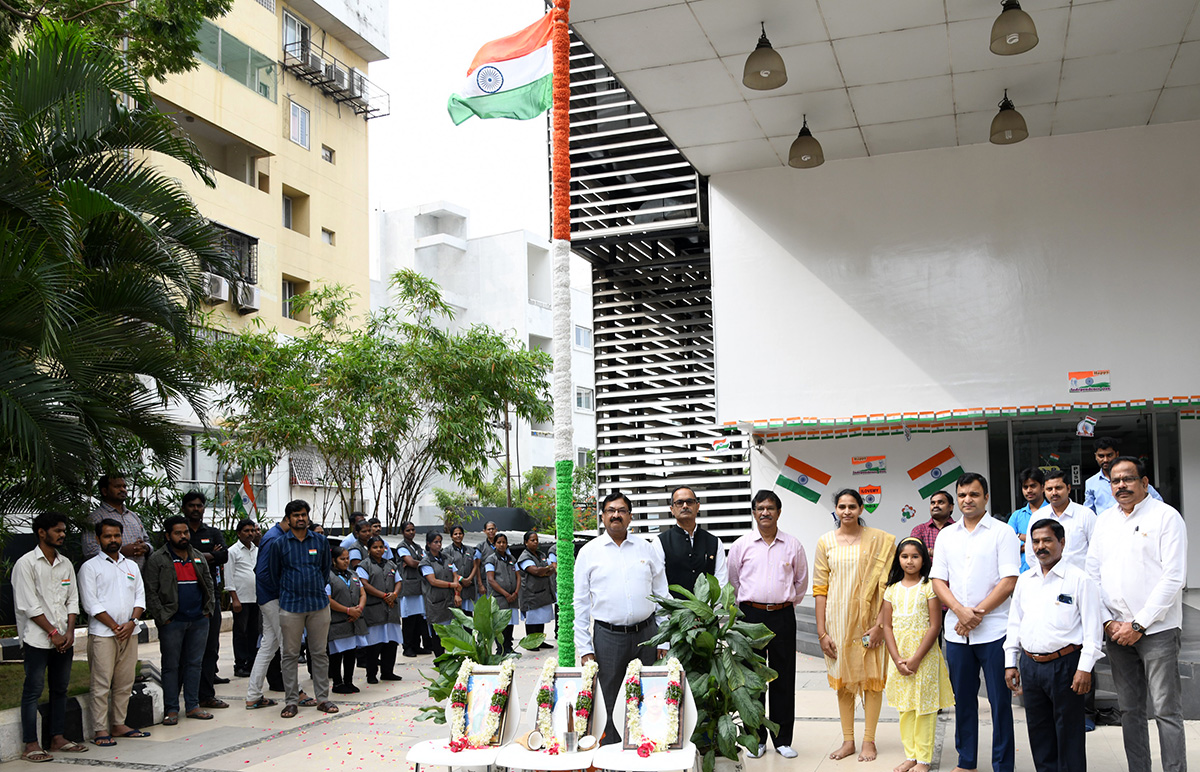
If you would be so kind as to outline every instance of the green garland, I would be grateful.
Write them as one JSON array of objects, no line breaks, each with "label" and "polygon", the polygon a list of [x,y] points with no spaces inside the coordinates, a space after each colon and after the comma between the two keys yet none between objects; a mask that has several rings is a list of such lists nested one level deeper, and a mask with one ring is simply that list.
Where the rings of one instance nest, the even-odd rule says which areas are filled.
[{"label": "green garland", "polygon": [[558,590],[558,614],[556,625],[558,643],[559,665],[563,667],[575,667],[575,654],[574,635],[575,613],[573,605],[574,591],[574,548],[575,512],[572,492],[573,484],[573,460],[568,459],[555,462],[556,481],[557,586]]}]

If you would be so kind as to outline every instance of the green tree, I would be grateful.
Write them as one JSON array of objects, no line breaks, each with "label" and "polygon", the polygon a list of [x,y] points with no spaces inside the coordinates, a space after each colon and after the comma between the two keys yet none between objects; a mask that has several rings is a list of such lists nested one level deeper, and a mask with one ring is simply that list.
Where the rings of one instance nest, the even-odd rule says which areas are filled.
[{"label": "green tree", "polygon": [[0,56],[0,510],[83,507],[97,473],[147,455],[161,469],[172,470],[182,454],[181,431],[168,415],[167,404],[177,400],[203,416],[206,408],[200,365],[204,348],[196,330],[203,310],[202,268],[231,278],[236,273],[215,229],[197,210],[179,182],[160,173],[149,158],[156,152],[181,161],[206,184],[213,185],[207,164],[191,141],[178,135],[172,122],[156,108],[144,80],[127,70],[118,53],[78,25],[44,20],[14,49]]},{"label": "green tree", "polygon": [[93,38],[123,52],[131,66],[144,77],[160,79],[169,74],[195,69],[198,50],[197,33],[204,18],[221,18],[232,6],[232,0],[101,0],[0,0],[0,48],[10,48],[20,35],[37,29],[44,20],[57,20],[85,25]]},{"label": "green tree", "polygon": [[218,406],[224,416],[220,434],[212,436],[207,445],[223,462],[236,466],[274,465],[284,453],[312,447],[320,456],[345,512],[361,507],[368,495],[374,502],[374,513],[390,524],[409,516],[437,473],[447,475],[469,488],[484,481],[486,459],[499,449],[492,425],[507,401],[511,411],[528,420],[545,420],[550,414],[547,379],[550,358],[480,324],[452,334],[444,329],[453,316],[436,283],[413,271],[399,271],[391,280],[398,301],[359,320],[351,312],[352,293],[337,285],[327,285],[297,298],[313,320],[298,335],[286,339],[259,325],[214,345],[212,377],[225,393]]}]

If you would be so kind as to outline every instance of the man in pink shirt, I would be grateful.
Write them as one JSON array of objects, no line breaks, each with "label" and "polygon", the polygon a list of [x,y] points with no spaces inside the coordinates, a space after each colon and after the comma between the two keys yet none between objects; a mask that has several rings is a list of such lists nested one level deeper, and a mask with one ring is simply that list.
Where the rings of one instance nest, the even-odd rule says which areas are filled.
[{"label": "man in pink shirt", "polygon": [[[778,523],[782,508],[780,498],[772,491],[760,490],[752,499],[752,513],[758,532],[742,536],[730,548],[727,562],[729,582],[736,590],[739,606],[748,622],[765,624],[776,635],[766,646],[767,665],[778,672],[778,678],[769,684],[769,719],[780,726],[772,738],[776,752],[788,759],[798,756],[791,746],[795,716],[796,628],[795,606],[801,602],[808,587],[808,566],[804,550],[796,538],[779,530]],[[766,730],[760,730],[758,752],[753,757],[761,757],[766,750]]]}]

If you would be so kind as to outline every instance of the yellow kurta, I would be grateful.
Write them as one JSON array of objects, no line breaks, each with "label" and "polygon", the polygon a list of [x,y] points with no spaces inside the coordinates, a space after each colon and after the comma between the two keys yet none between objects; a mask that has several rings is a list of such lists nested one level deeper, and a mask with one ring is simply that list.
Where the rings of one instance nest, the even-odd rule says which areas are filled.
[{"label": "yellow kurta", "polygon": [[[874,623],[879,611],[875,608],[869,624],[861,630],[847,630],[852,601],[864,589],[856,586],[855,580],[860,558],[861,542],[852,546],[838,546],[835,530],[825,534],[818,540],[813,585],[813,595],[821,595],[821,588],[826,588],[825,629],[836,645],[840,656],[847,646],[862,646],[861,638]],[[866,650],[864,663],[867,679],[862,688],[869,691],[882,691],[885,686],[884,661],[886,657],[886,649],[882,644],[878,647]],[[831,688],[843,690],[839,661],[826,656],[827,675]],[[877,605],[881,605],[881,597]]]},{"label": "yellow kurta", "polygon": [[[903,677],[889,657],[886,693],[888,704],[901,712],[915,711],[919,714],[926,714],[954,706],[954,698],[940,645],[935,642],[923,658],[915,675]],[[928,602],[935,597],[931,583],[927,581],[908,588],[898,583],[887,588],[883,597],[892,604],[892,628],[901,660],[906,659],[916,651],[929,628],[930,622]]]}]

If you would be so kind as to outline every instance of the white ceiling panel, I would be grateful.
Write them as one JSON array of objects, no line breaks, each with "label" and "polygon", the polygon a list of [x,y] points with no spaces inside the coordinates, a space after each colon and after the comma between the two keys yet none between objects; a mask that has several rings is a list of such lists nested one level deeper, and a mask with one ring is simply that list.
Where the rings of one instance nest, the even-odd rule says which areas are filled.
[{"label": "white ceiling panel", "polygon": [[1173,45],[1144,50],[1076,59],[1067,59],[1063,64],[1062,79],[1057,98],[1063,101],[1151,90],[1162,87],[1167,77],[1173,60],[1180,47]]},{"label": "white ceiling panel", "polygon": [[1063,134],[1144,125],[1149,121],[1152,109],[1159,95],[1159,91],[1146,92],[1059,102],[1056,107],[1051,134]]},{"label": "white ceiling panel", "polygon": [[951,80],[948,76],[895,83],[862,86],[850,88],[850,99],[860,125],[886,123],[938,116],[953,116],[954,108]]},{"label": "white ceiling panel", "polygon": [[1151,123],[1163,123],[1200,120],[1200,85],[1164,89],[1160,96],[1151,119]]},{"label": "white ceiling panel", "polygon": [[905,80],[950,74],[950,61],[945,24],[859,37],[833,40],[833,46],[847,86],[852,86]]},{"label": "white ceiling panel", "polygon": [[[857,127],[814,133],[814,137],[818,140],[827,159],[841,159],[863,157],[867,155],[866,148],[862,138],[861,131]],[[792,142],[796,139],[798,131],[788,135],[770,138],[770,141],[777,154],[786,162]]]},{"label": "white ceiling panel", "polygon": [[756,100],[750,103],[750,109],[767,136],[780,136],[790,133],[794,134],[800,130],[805,113],[809,116],[810,129],[827,131],[857,126],[857,121],[847,93],[843,88],[805,94],[799,99],[784,97]]},{"label": "white ceiling panel", "polygon": [[968,112],[991,109],[993,115],[1007,88],[1010,98],[1018,105],[1053,103],[1057,97],[1059,72],[1061,65],[1058,61],[1038,64],[1028,64],[957,74],[953,77],[955,106],[956,112]]},{"label": "white ceiling panel", "polygon": [[1153,0],[1149,2],[1127,2],[1123,0],[1110,0],[1103,2],[1076,6],[1072,8],[1065,56],[1072,58],[1101,55],[1181,43],[1196,6],[1195,0]]},{"label": "white ceiling panel", "polygon": [[[734,3],[723,0],[699,0],[688,5],[708,35],[710,41],[718,56],[740,55],[743,62],[748,54],[755,49],[762,30],[760,23],[764,23],[767,36],[773,48],[777,50],[801,44],[827,40],[824,24],[815,0],[744,0]],[[737,72],[740,79],[741,66]]]},{"label": "white ceiling panel", "polygon": [[[1003,58],[988,51],[989,29],[1002,8],[999,0],[908,0],[886,3],[875,0],[573,0],[572,15],[576,30],[703,174],[785,164],[787,151],[805,112],[829,162],[864,155],[984,142],[1005,87],[1035,137],[1200,118],[1200,0],[1028,0],[1022,4],[1038,26],[1039,45],[1024,54]],[[789,82],[777,91],[746,90],[740,83],[745,59],[755,46],[761,21],[788,68]]]},{"label": "white ceiling panel", "polygon": [[[740,86],[743,97],[748,101],[843,87],[844,82],[830,42],[822,42],[777,49],[784,60],[789,81],[777,90],[759,91]],[[740,84],[747,54],[722,58],[722,63],[736,82]]]},{"label": "white ceiling panel", "polygon": [[956,128],[954,116],[947,115],[939,117],[885,124],[862,126],[868,150],[872,155],[901,152],[956,145]]},{"label": "white ceiling panel", "polygon": [[1200,84],[1200,40],[1183,44],[1180,48],[1166,80],[1166,87],[1174,87]]}]

